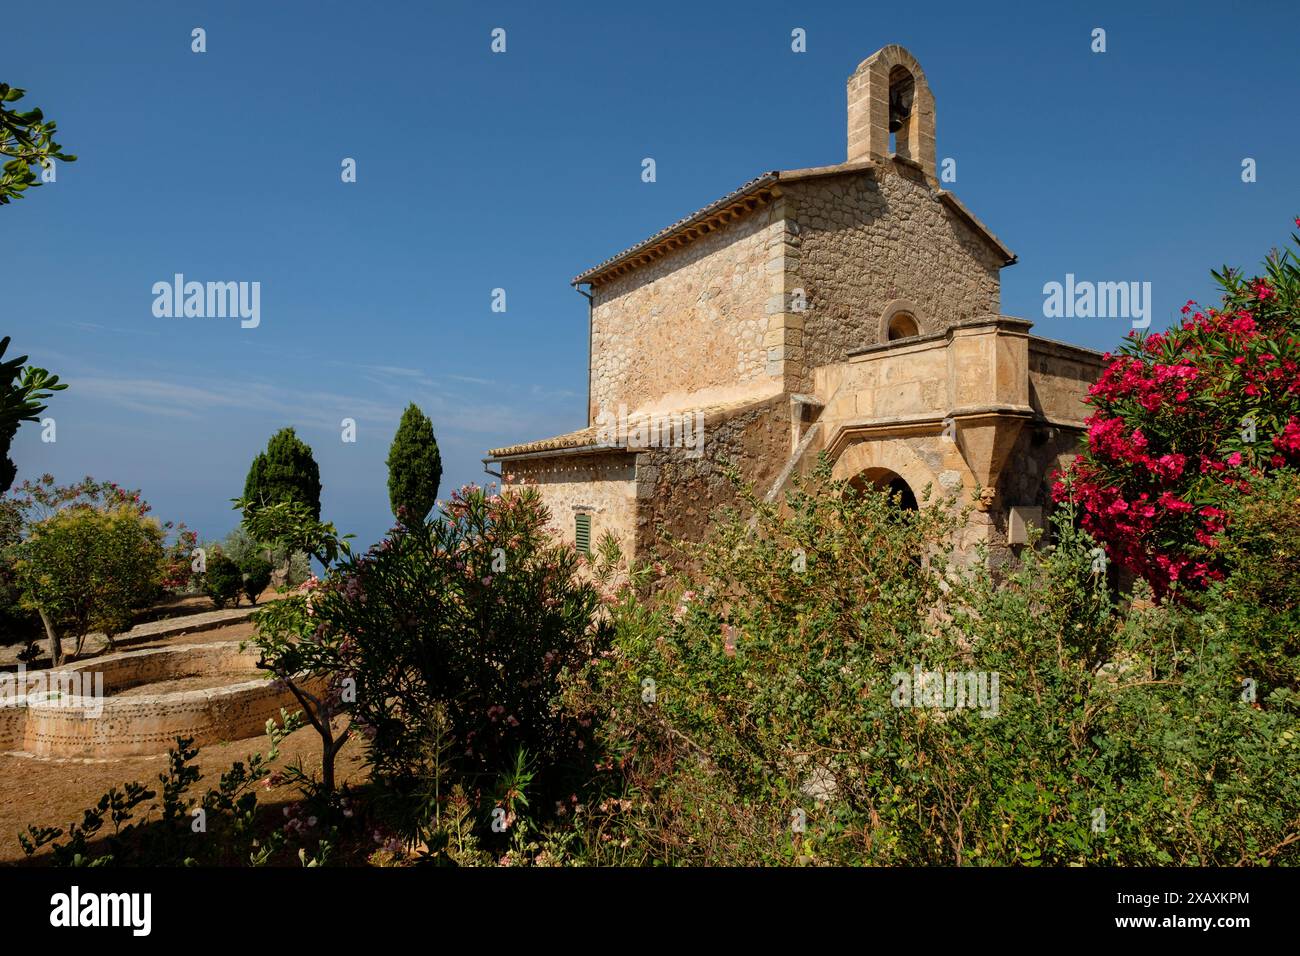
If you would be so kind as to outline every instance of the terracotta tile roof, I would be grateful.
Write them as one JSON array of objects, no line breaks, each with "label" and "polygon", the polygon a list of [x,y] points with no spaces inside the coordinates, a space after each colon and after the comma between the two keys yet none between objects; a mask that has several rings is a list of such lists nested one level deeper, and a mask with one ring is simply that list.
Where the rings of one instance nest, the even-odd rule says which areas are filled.
[{"label": "terracotta tile roof", "polygon": [[[550,438],[492,449],[488,453],[489,460],[548,452],[570,452],[599,451],[620,452],[640,450],[624,444],[603,443],[598,440],[600,428],[594,424],[581,429]],[[693,408],[683,408],[646,413],[638,412],[627,415],[627,422],[631,425],[650,419],[662,422],[677,416],[702,414],[706,421],[717,421],[719,417],[725,418],[749,408],[786,396],[783,392],[768,395],[742,398],[732,401],[709,404]]]},{"label": "terracotta tile roof", "polygon": [[540,452],[596,447],[597,428],[593,425],[588,427],[554,437],[492,449],[488,453],[490,458],[504,458]]}]

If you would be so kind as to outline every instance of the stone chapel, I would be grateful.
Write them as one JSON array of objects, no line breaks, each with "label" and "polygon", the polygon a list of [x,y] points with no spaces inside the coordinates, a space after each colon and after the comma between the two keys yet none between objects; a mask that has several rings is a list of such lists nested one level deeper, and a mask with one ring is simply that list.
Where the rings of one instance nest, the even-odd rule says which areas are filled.
[{"label": "stone chapel", "polygon": [[1029,321],[1000,315],[1000,271],[1017,258],[936,176],[935,100],[920,66],[907,49],[891,44],[864,60],[847,80],[847,159],[835,165],[768,172],[577,276],[571,283],[589,298],[590,350],[587,426],[566,435],[493,449],[484,463],[517,481],[535,482],[562,537],[585,550],[610,530],[632,556],[650,557],[660,525],[683,538],[703,537],[712,511],[735,494],[721,464],[726,460],[770,500],[825,452],[837,476],[859,486],[889,486],[905,508],[923,499],[924,490],[957,495],[976,509],[957,547],[960,556],[986,540],[995,563],[1009,558],[1050,506],[1050,473],[1073,458],[1082,429],[1087,389],[1100,373],[1100,354],[1030,334]]}]

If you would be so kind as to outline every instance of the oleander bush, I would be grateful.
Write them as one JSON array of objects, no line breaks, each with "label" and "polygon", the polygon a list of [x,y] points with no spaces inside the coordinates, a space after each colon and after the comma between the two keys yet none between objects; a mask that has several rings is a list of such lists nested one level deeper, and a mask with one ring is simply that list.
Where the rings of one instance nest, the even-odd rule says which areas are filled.
[{"label": "oleander bush", "polygon": [[[537,812],[584,767],[590,752],[590,721],[557,707],[561,682],[568,671],[586,664],[605,639],[607,627],[598,618],[599,591],[578,573],[582,560],[573,547],[556,543],[546,529],[547,513],[535,489],[508,489],[501,493],[470,486],[453,494],[435,519],[398,528],[379,545],[344,562],[311,593],[310,612],[318,627],[311,640],[338,646],[343,672],[355,681],[355,703],[347,710],[365,735],[372,769],[405,823],[404,830],[414,840],[424,835],[457,784],[473,807],[475,828],[486,838],[505,833],[531,799]],[[425,803],[429,754],[448,754],[438,766],[444,784],[440,799]]]},{"label": "oleander bush", "polygon": [[1269,254],[1262,274],[1250,277],[1226,267],[1214,275],[1223,292],[1220,306],[1202,309],[1191,301],[1183,308],[1184,320],[1164,333],[1132,335],[1109,361],[1088,398],[1094,410],[1088,420],[1087,446],[1055,491],[1057,499],[1077,501],[1085,528],[1100,540],[1113,560],[1147,579],[1159,596],[1173,590],[1197,592],[1226,573],[1220,553],[1229,502],[1250,492],[1255,483],[1271,470],[1300,468],[1300,268],[1293,249]]}]

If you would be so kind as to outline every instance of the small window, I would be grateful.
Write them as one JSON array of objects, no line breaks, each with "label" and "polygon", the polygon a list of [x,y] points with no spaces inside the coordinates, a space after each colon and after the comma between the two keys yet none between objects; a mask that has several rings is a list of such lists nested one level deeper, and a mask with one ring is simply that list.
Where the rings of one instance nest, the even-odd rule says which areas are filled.
[{"label": "small window", "polygon": [[575,519],[575,544],[579,553],[590,554],[591,519],[589,514],[576,514]]},{"label": "small window", "polygon": [[912,313],[901,311],[891,317],[888,328],[888,340],[892,341],[899,339],[913,337],[919,335],[918,324]]}]

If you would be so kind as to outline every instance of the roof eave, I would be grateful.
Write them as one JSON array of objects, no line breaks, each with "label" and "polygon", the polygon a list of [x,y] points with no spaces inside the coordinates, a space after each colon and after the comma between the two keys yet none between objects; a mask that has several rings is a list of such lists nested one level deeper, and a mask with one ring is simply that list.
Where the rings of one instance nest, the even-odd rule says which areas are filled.
[{"label": "roof eave", "polygon": [[[779,171],[769,171],[631,247],[592,267],[572,279],[571,286],[589,284],[621,268],[633,267],[642,259],[649,261],[660,248],[677,240],[677,245],[683,245],[697,237],[691,230],[711,231],[709,220],[736,218],[756,208],[762,202],[755,202],[755,198],[776,184],[780,175]],[[744,206],[744,210],[737,210],[736,206]]]},{"label": "roof eave", "polygon": [[635,453],[633,449],[623,446],[604,444],[606,445],[579,445],[548,449],[528,450],[526,446],[516,446],[521,449],[513,452],[511,447],[490,451],[484,462],[500,462],[557,457],[566,457],[589,454]]},{"label": "roof eave", "polygon": [[941,189],[936,192],[938,198],[964,219],[979,233],[986,238],[1002,257],[1004,266],[1015,265],[1018,261],[1018,257],[975,215],[952,193],[946,190]]}]

